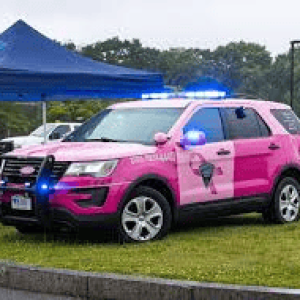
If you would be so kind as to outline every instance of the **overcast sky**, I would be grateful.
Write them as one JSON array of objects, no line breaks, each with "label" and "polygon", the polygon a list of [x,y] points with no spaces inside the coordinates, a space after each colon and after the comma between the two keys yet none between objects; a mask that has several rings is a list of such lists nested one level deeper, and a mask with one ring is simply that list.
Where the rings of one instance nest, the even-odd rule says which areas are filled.
[{"label": "overcast sky", "polygon": [[195,47],[212,50],[231,41],[238,41],[255,42],[266,46],[269,51],[274,55],[286,52],[289,47],[289,40],[300,39],[300,0],[294,0],[190,0],[91,0],[0,0],[0,33],[20,18],[50,38],[64,42],[71,41],[78,45],[85,45],[117,36],[123,39],[139,38],[144,45],[164,49],[171,47]]}]

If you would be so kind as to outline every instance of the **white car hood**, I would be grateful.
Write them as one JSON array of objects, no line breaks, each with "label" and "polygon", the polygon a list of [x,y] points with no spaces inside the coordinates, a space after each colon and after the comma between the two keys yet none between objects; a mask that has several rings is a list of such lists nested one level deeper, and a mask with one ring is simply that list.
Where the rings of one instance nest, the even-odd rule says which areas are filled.
[{"label": "white car hood", "polygon": [[44,139],[39,137],[31,136],[20,136],[18,137],[13,137],[0,140],[3,141],[13,141],[15,146],[15,147],[24,146],[37,145],[42,143]]}]

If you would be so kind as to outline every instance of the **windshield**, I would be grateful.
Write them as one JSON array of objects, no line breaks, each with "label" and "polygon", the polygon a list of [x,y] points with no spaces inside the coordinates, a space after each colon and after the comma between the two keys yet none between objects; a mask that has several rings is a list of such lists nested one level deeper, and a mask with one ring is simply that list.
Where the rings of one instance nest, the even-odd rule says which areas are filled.
[{"label": "windshield", "polygon": [[132,108],[128,109],[108,109],[101,112],[92,118],[75,131],[68,136],[64,141],[78,142],[89,141],[118,142],[129,142],[147,144],[153,144],[154,142],[153,138],[156,132],[162,132],[166,133],[169,131],[181,114],[183,110],[182,108]]},{"label": "windshield", "polygon": [[[41,137],[45,136],[44,135],[44,125],[42,125],[39,127],[30,134],[30,136]],[[54,128],[56,128],[57,125],[53,124],[46,124],[46,136],[51,132],[52,132]]]}]

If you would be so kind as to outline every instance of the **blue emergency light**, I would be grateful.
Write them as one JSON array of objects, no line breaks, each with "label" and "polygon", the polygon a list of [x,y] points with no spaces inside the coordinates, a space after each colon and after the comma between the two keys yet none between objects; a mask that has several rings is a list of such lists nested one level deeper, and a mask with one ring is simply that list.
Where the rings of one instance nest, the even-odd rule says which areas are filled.
[{"label": "blue emergency light", "polygon": [[142,97],[143,100],[159,99],[163,100],[164,99],[180,98],[197,99],[223,99],[227,97],[228,96],[226,91],[216,90],[204,90],[202,91],[190,91],[175,93],[155,93],[143,94]]},{"label": "blue emergency light", "polygon": [[50,191],[50,189],[51,189],[49,180],[47,178],[44,178],[40,179],[36,187],[36,190],[38,194],[43,195],[48,195]]}]

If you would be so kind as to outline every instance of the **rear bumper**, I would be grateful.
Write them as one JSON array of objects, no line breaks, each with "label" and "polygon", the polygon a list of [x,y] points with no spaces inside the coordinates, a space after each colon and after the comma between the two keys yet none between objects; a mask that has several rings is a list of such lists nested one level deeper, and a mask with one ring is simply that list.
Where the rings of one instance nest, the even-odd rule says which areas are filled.
[{"label": "rear bumper", "polygon": [[1,223],[5,225],[16,226],[28,225],[33,226],[47,226],[51,228],[60,227],[68,227],[73,229],[86,228],[112,228],[118,226],[119,214],[117,213],[110,214],[92,215],[76,215],[67,210],[63,208],[52,208],[45,214],[37,216],[37,215],[28,216],[8,215],[4,214],[0,206],[0,219]]}]

